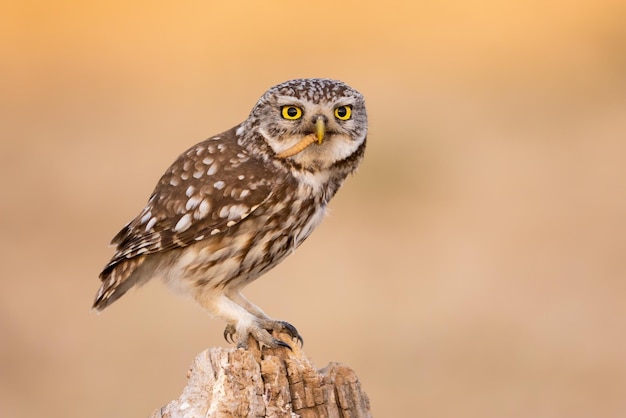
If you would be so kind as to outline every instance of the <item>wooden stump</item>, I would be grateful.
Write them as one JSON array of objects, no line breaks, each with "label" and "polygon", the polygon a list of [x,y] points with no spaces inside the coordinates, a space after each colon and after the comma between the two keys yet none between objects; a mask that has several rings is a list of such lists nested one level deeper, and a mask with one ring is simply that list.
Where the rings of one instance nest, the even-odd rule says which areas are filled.
[{"label": "wooden stump", "polygon": [[[197,356],[188,373],[188,382],[179,399],[173,401],[152,413],[151,418],[236,417],[297,417],[360,418],[371,417],[368,397],[362,389],[359,380],[352,369],[339,363],[332,363],[318,371],[298,346],[293,345],[293,352],[286,348],[273,349],[265,347],[260,351],[257,342],[251,339],[248,350],[216,347],[204,351]],[[289,341],[287,335],[281,335],[285,341]]]}]

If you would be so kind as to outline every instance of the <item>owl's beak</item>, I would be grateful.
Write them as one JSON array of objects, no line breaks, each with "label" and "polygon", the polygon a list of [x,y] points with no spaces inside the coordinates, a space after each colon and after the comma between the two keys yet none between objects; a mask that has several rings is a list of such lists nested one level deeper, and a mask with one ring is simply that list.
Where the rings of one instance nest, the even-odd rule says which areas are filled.
[{"label": "owl's beak", "polygon": [[315,133],[318,143],[318,144],[322,144],[323,139],[326,131],[325,120],[323,116],[318,116],[315,123]]}]

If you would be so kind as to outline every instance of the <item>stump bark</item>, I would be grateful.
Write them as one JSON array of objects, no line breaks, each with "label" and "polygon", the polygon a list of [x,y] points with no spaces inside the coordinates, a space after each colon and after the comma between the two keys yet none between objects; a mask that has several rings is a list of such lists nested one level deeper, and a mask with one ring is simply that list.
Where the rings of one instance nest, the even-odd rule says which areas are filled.
[{"label": "stump bark", "polygon": [[[264,347],[260,350],[257,342],[250,338],[248,350],[216,347],[204,351],[196,357],[188,373],[188,382],[179,398],[154,411],[150,418],[240,417],[339,418],[371,418],[369,401],[354,371],[348,366],[338,363],[330,363],[325,368],[317,370],[300,348],[292,344],[293,349]],[[281,335],[286,342],[288,336]]]}]

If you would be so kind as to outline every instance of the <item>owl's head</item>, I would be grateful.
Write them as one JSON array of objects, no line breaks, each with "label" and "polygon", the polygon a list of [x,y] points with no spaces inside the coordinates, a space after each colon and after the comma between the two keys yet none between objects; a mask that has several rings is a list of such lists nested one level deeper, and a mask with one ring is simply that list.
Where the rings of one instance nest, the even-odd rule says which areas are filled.
[{"label": "owl's head", "polygon": [[367,117],[364,98],[360,93],[342,82],[328,79],[297,79],[282,83],[269,89],[260,99],[253,109],[248,120],[250,124],[244,129],[254,131],[257,140],[261,138],[275,155],[279,155],[286,150],[301,142],[307,136],[316,138],[315,142],[295,154],[286,157],[301,166],[311,170],[322,170],[350,157],[364,144],[367,134]]}]

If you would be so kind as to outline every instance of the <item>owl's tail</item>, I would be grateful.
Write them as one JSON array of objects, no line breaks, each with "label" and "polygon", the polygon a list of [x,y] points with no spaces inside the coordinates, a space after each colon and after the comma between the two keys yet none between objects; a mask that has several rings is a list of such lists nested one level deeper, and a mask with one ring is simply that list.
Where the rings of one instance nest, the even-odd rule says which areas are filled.
[{"label": "owl's tail", "polygon": [[100,275],[102,283],[98,291],[93,304],[92,309],[97,312],[101,311],[121,297],[131,288],[137,283],[137,275],[133,274],[144,261],[146,257],[137,257],[125,260],[121,262],[107,265]]}]

